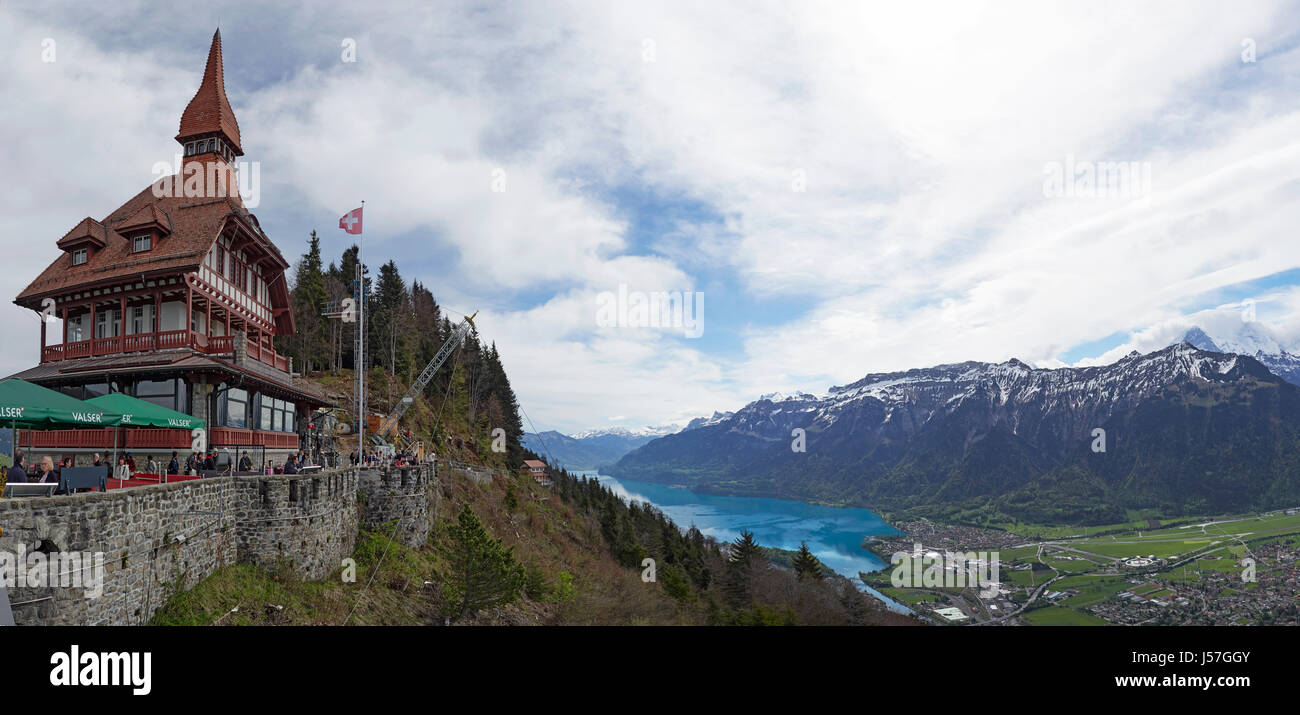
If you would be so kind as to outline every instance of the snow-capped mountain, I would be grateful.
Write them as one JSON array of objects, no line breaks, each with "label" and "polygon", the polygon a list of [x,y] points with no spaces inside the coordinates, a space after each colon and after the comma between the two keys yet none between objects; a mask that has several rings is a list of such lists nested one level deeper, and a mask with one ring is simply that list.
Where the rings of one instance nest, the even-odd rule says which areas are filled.
[{"label": "snow-capped mountain", "polygon": [[607,435],[611,435],[630,438],[647,437],[657,437],[675,433],[682,429],[681,425],[672,424],[668,425],[637,427],[636,428],[614,427],[586,430],[570,435],[574,439],[579,440]]},{"label": "snow-capped mountain", "polygon": [[1182,341],[1204,350],[1233,353],[1254,357],[1272,372],[1293,384],[1300,385],[1300,355],[1287,349],[1283,341],[1266,325],[1257,321],[1242,321],[1235,330],[1219,329],[1213,338],[1198,326],[1190,329],[1182,336]]},{"label": "snow-capped mountain", "polygon": [[[985,508],[1046,522],[1122,520],[1126,509],[1157,508],[1167,511],[1235,508],[1300,499],[1300,477],[1289,454],[1300,448],[1300,389],[1278,378],[1253,357],[1210,351],[1181,343],[1144,355],[1135,352],[1108,366],[1035,369],[1016,359],[1001,363],[966,362],[900,372],[870,374],[850,384],[830,388],[826,395],[767,396],[708,424],[655,440],[629,453],[611,468],[614,475],[638,480],[683,482],[706,491],[758,494],[934,512]],[[1098,428],[1105,430],[1105,451],[1093,451]],[[803,429],[804,451],[799,451],[797,429]]]},{"label": "snow-capped mountain", "polygon": [[556,431],[548,431],[538,434],[524,433],[523,445],[538,454],[559,462],[562,467],[574,470],[593,470],[617,460],[628,452],[654,439],[680,431],[680,425],[664,425],[653,427],[629,428],[617,427],[588,430],[572,435],[566,435]]},{"label": "snow-capped mountain", "polygon": [[723,412],[715,411],[712,416],[692,419],[682,431],[697,429],[701,427],[710,426],[721,422],[734,415],[732,411]]}]

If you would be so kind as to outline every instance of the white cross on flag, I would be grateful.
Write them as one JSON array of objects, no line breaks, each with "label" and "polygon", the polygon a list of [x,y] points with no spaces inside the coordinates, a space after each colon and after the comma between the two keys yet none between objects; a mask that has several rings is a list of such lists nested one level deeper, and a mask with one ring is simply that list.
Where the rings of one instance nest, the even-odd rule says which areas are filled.
[{"label": "white cross on flag", "polygon": [[340,218],[339,223],[339,228],[343,229],[349,234],[358,234],[362,233],[362,208],[357,208]]}]

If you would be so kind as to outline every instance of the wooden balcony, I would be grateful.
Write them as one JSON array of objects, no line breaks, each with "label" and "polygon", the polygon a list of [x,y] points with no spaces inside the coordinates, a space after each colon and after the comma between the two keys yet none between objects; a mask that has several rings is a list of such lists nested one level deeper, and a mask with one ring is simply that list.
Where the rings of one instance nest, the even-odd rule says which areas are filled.
[{"label": "wooden balcony", "polygon": [[247,343],[247,353],[248,357],[272,366],[282,371],[288,372],[288,361],[286,357],[279,355],[271,348],[250,340]]},{"label": "wooden balcony", "polygon": [[[95,339],[69,343],[44,346],[41,362],[52,362],[70,359],[155,351],[182,348],[190,348],[208,355],[232,355],[234,351],[232,336],[208,336],[193,330],[175,330]],[[272,347],[252,341],[247,341],[247,356],[285,372],[289,370],[286,356],[278,355]]]},{"label": "wooden balcony", "polygon": [[210,429],[209,442],[214,445],[262,445],[272,449],[297,449],[299,445],[298,435],[294,433],[277,432],[221,427]]}]

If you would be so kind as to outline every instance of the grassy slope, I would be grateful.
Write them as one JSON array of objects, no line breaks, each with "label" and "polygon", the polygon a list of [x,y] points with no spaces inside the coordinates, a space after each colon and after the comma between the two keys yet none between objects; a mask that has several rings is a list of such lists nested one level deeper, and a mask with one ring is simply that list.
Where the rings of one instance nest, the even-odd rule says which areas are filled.
[{"label": "grassy slope", "polygon": [[[350,623],[364,625],[435,624],[440,622],[444,562],[438,547],[446,543],[445,526],[463,504],[469,504],[492,534],[503,541],[521,562],[544,573],[544,590],[502,609],[479,614],[472,622],[496,624],[668,624],[701,622],[697,609],[679,606],[657,583],[642,583],[636,571],[620,567],[609,554],[597,523],[579,516],[548,491],[526,479],[513,479],[519,506],[511,512],[504,507],[507,479],[499,478],[485,486],[460,481],[442,502],[430,542],[415,550],[395,542],[388,546],[388,533],[362,531],[354,554],[357,564],[355,583],[343,583],[340,572],[322,582],[301,582],[288,573],[277,573],[245,564],[221,569],[190,591],[177,596],[152,619],[154,624],[234,624],[297,625]],[[571,593],[560,595],[565,572],[572,576]]]}]

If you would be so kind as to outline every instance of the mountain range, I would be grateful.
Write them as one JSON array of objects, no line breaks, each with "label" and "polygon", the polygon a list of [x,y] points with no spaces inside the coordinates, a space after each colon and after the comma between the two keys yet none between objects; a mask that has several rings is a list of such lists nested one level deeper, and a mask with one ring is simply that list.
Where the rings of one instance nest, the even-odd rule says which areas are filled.
[{"label": "mountain range", "polygon": [[969,362],[871,375],[822,395],[767,395],[732,413],[718,413],[691,428],[647,442],[609,467],[609,473],[620,478],[684,484],[699,492],[770,496],[867,507],[888,512],[961,521],[1014,518],[1040,523],[1114,523],[1139,513],[1202,514],[1300,504],[1300,386],[1300,359],[1274,345],[1255,344],[1254,355],[1223,351],[1205,332],[1194,328],[1177,344],[1146,354],[1132,353],[1108,366],[1038,369],[1014,359],[1001,363]]},{"label": "mountain range", "polygon": [[682,428],[678,424],[654,427],[628,428],[619,427],[588,430],[569,435],[552,430],[539,433],[525,433],[522,442],[525,447],[558,463],[562,467],[572,471],[595,470],[605,465],[611,464],[632,450],[660,437],[677,432]]}]

